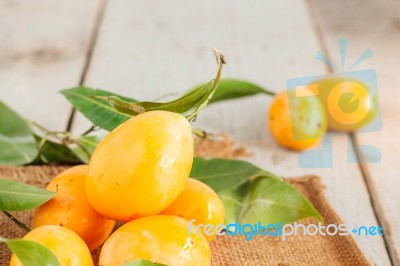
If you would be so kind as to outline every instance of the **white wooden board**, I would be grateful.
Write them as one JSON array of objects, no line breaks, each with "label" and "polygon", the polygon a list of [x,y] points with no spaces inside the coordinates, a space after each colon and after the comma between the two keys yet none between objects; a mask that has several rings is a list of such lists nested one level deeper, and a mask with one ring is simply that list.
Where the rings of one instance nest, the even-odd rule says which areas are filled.
[{"label": "white wooden board", "polygon": [[80,1],[61,1],[41,0],[35,1],[19,0],[17,1],[0,1],[0,99],[22,115],[39,123],[53,130],[64,130],[69,113],[70,105],[58,91],[64,88],[76,86],[79,82],[86,56],[89,41],[100,2],[94,0]]}]

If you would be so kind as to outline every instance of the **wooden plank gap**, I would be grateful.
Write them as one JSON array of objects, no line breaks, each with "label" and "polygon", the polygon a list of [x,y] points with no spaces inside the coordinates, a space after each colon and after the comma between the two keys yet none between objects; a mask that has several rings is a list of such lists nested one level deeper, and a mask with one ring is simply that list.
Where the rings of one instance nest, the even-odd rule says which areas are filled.
[{"label": "wooden plank gap", "polygon": [[[329,51],[326,44],[324,40],[325,40],[323,33],[322,28],[319,24],[317,19],[316,10],[312,3],[312,0],[305,0],[309,15],[312,27],[314,30],[319,46],[322,51],[322,52],[329,60],[331,57]],[[324,64],[324,65],[328,74],[332,74],[335,72],[334,71],[330,65]]]},{"label": "wooden plank gap", "polygon": [[[95,19],[92,34],[91,34],[88,46],[84,65],[83,67],[81,76],[79,80],[79,84],[80,86],[84,84],[85,83],[86,75],[90,66],[91,61],[93,54],[94,49],[96,45],[97,40],[99,33],[100,28],[103,20],[107,4],[107,0],[101,0],[99,7],[99,10]],[[67,122],[66,131],[71,131],[74,121],[74,119],[76,111],[74,107],[71,107],[71,109],[69,117]]]},{"label": "wooden plank gap", "polygon": [[389,256],[390,261],[392,265],[398,266],[400,259],[394,247],[395,246],[390,236],[392,229],[389,223],[384,217],[384,211],[379,201],[378,193],[375,188],[374,183],[367,166],[364,162],[363,164],[364,158],[362,153],[359,147],[360,147],[355,133],[350,134],[351,140],[358,164],[364,180],[369,196],[370,201],[377,221],[379,225],[383,227],[384,231],[383,237],[386,249]]}]

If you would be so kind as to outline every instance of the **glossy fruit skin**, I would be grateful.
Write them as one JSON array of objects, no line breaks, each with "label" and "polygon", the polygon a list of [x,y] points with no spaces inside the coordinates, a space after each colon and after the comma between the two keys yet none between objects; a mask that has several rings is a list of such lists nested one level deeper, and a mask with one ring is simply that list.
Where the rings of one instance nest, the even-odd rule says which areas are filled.
[{"label": "glossy fruit skin", "polygon": [[[214,225],[214,229],[218,224],[223,224],[225,217],[225,211],[223,203],[217,194],[207,185],[202,182],[195,179],[189,178],[185,188],[176,200],[169,206],[161,212],[162,214],[179,216],[189,221],[194,220],[194,225],[204,224],[202,225],[210,224]],[[217,235],[215,233],[211,235],[204,234],[208,241],[211,241]],[[201,232],[204,228],[200,228]]]},{"label": "glossy fruit skin", "polygon": [[184,189],[192,166],[194,149],[193,139],[190,124],[181,114],[163,111],[150,111],[131,118],[112,131],[97,147],[90,161],[88,176],[86,180],[86,190],[89,201],[96,210],[107,218],[119,221],[129,221],[140,217],[159,213],[174,201]]},{"label": "glossy fruit skin", "polygon": [[327,126],[327,122],[326,113],[318,97],[314,96],[306,96],[300,97],[299,94],[308,95],[312,95],[312,92],[305,88],[303,88],[296,92],[294,90],[284,91],[276,95],[269,109],[268,115],[269,129],[273,137],[280,145],[288,149],[299,151],[301,151],[313,146],[320,142],[326,132]]},{"label": "glossy fruit skin", "polygon": [[103,217],[93,209],[86,197],[85,185],[85,181],[88,170],[88,165],[80,165],[68,169],[62,172],[49,183],[46,188],[47,190],[57,192],[56,196],[35,210],[34,217],[34,227],[38,227],[44,225],[58,225],[66,227],[72,230],[80,236],[86,243],[91,251],[101,245],[111,233],[115,225],[115,221],[109,220]]},{"label": "glossy fruit skin", "polygon": [[[73,265],[80,266],[93,266],[93,260],[90,252],[84,241],[75,233],[71,230],[62,226],[52,225],[45,225],[36,228],[27,233],[22,239],[35,241],[45,246],[52,251],[58,260],[61,266],[69,266]],[[10,266],[23,266],[15,254],[13,255],[10,262]]]},{"label": "glossy fruit skin", "polygon": [[189,236],[188,227],[188,221],[180,217],[164,215],[155,215],[141,218],[128,222],[115,231],[104,244],[100,254],[99,265],[117,266],[134,259],[145,259],[150,261],[167,265],[177,265],[205,266],[210,265],[211,259],[211,254],[208,242],[202,233],[196,235],[193,229]]},{"label": "glossy fruit skin", "polygon": [[[356,131],[371,122],[376,116],[378,112],[378,99],[376,93],[364,83],[358,80],[344,77],[328,77],[317,81],[314,83],[318,84],[319,91],[318,95],[324,105],[325,106],[328,118],[328,127],[330,130],[350,132]],[[351,107],[353,96],[357,101],[355,106]],[[344,102],[340,100],[344,98]]]}]

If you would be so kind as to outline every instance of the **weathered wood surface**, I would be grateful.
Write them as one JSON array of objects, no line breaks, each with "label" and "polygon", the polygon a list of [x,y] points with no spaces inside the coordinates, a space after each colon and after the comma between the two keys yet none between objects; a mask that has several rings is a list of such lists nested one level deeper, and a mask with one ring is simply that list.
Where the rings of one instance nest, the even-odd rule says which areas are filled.
[{"label": "weathered wood surface", "polygon": [[[384,129],[378,132],[357,135],[358,142],[377,145],[382,153],[382,163],[367,166],[367,177],[377,213],[389,235],[388,240],[393,254],[397,254],[400,246],[400,235],[394,231],[399,225],[399,196],[395,169],[396,153],[400,149],[393,136],[400,130],[395,120],[396,108],[400,98],[394,87],[398,82],[396,73],[399,69],[398,1],[369,3],[370,11],[358,11],[356,1],[313,1],[313,13],[308,1],[224,1],[136,1],[118,0],[108,1],[98,29],[95,22],[101,10],[101,1],[57,1],[32,1],[5,1],[0,4],[0,15],[2,22],[0,29],[0,90],[4,101],[22,113],[52,129],[65,129],[69,112],[69,105],[57,91],[63,88],[77,85],[85,74],[84,83],[89,86],[102,88],[140,99],[154,99],[169,93],[181,93],[188,88],[209,78],[215,70],[215,61],[211,52],[212,46],[220,49],[226,56],[228,63],[225,67],[224,76],[247,79],[278,91],[284,87],[288,78],[325,74],[325,66],[314,59],[316,52],[324,49],[325,42],[330,55],[335,53],[337,38],[347,37],[358,53],[369,47],[376,53],[373,62],[378,74]],[[193,125],[213,133],[228,132],[237,142],[246,144],[254,154],[249,160],[286,178],[306,174],[318,174],[323,178],[329,200],[349,226],[376,225],[377,221],[360,165],[348,163],[345,155],[353,146],[348,134],[329,133],[333,144],[333,167],[328,169],[298,167],[299,154],[282,149],[274,142],[266,129],[266,112],[272,100],[265,95],[211,106],[201,114]],[[391,264],[382,237],[360,237],[356,238],[361,248],[372,262],[378,265]],[[78,114],[72,127],[74,131],[81,132],[91,125]],[[89,42],[97,29],[98,34],[93,51]],[[90,59],[87,72],[84,72],[86,59]],[[390,13],[389,19],[381,18]],[[92,57],[87,56],[92,51]]]},{"label": "weathered wood surface", "polygon": [[40,0],[36,1],[0,1],[0,84],[1,100],[12,107],[21,114],[29,114],[29,118],[36,121],[53,130],[63,130],[69,115],[69,104],[58,91],[63,88],[76,86],[80,80],[85,62],[89,43],[99,5],[98,1],[93,0],[85,1],[61,1]]},{"label": "weathered wood surface", "polygon": [[349,43],[348,50],[348,64],[353,63],[366,49],[371,49],[373,56],[359,65],[356,69],[361,70],[370,68],[376,70],[382,121],[382,128],[372,132],[357,133],[356,137],[359,144],[372,145],[379,149],[381,156],[381,162],[364,165],[366,180],[371,189],[371,196],[385,233],[389,249],[395,264],[400,264],[400,214],[400,179],[397,169],[399,165],[400,143],[397,138],[400,134],[399,112],[400,94],[398,87],[400,83],[400,1],[358,1],[354,0],[346,1],[339,1],[313,1],[313,5],[316,12],[318,22],[321,28],[322,37],[333,59],[339,61],[337,42],[338,38],[348,38]]}]

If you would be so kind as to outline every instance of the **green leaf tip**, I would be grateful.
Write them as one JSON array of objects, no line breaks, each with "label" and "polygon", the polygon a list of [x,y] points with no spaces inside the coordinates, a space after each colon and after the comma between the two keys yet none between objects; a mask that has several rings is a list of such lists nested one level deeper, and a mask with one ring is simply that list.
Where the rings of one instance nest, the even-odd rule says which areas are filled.
[{"label": "green leaf tip", "polygon": [[30,163],[35,159],[37,152],[36,142],[29,126],[27,122],[14,111],[1,101],[0,102],[0,151],[1,149],[0,158],[0,165],[22,165]]},{"label": "green leaf tip", "polygon": [[36,187],[20,182],[8,179],[0,178],[0,211],[21,211],[35,208],[39,206],[52,198],[56,193],[49,191]]},{"label": "green leaf tip", "polygon": [[13,239],[5,241],[9,249],[13,251],[23,265],[36,266],[44,266],[42,265],[51,266],[60,266],[59,262],[55,255],[45,246],[37,242],[29,240],[19,239]]},{"label": "green leaf tip", "polygon": [[120,124],[129,119],[132,116],[118,111],[110,106],[107,102],[102,99],[94,98],[94,96],[114,96],[124,100],[125,101],[135,102],[136,100],[123,96],[103,90],[80,86],[75,88],[65,89],[60,92],[73,106],[95,125],[108,131],[111,131]]}]

